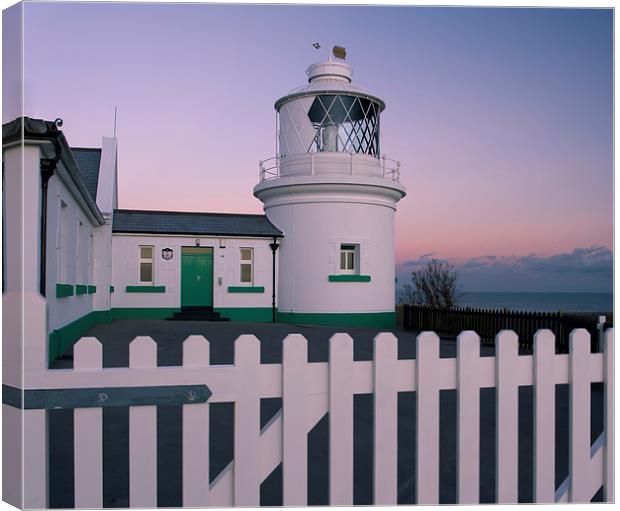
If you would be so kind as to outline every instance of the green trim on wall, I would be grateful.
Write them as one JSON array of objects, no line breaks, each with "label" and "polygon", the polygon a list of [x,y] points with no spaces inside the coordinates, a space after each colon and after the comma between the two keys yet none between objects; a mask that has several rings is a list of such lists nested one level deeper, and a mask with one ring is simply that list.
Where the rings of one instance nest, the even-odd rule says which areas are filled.
[{"label": "green trim on wall", "polygon": [[228,286],[228,293],[264,293],[264,286]]},{"label": "green trim on wall", "polygon": [[57,298],[61,298],[71,296],[75,295],[74,294],[74,286],[70,284],[66,284],[58,283],[56,285],[56,296]]},{"label": "green trim on wall", "polygon": [[66,350],[81,338],[86,331],[96,324],[105,323],[109,323],[111,318],[109,311],[93,311],[85,315],[62,327],[50,332],[48,339],[49,352],[48,353],[48,360],[50,364]]},{"label": "green trim on wall", "polygon": [[352,274],[350,275],[329,275],[328,280],[331,282],[371,282],[371,276],[367,275],[356,275]]},{"label": "green trim on wall", "polygon": [[220,313],[224,317],[228,317],[231,321],[246,322],[268,323],[272,322],[272,311],[271,307],[263,307],[229,308],[223,307],[225,308],[214,308],[214,312]]},{"label": "green trim on wall", "polygon": [[306,313],[284,312],[278,311],[277,316],[278,322],[292,323],[297,324],[311,324],[331,326],[369,327],[372,328],[394,328],[396,325],[396,312],[355,313]]},{"label": "green trim on wall", "polygon": [[88,285],[88,294],[92,294],[96,293],[96,286],[92,285]]},{"label": "green trim on wall", "polygon": [[165,286],[138,285],[134,286],[126,286],[126,293],[165,293],[166,290]]},{"label": "green trim on wall", "polygon": [[109,287],[109,291],[110,293],[114,293],[115,289],[114,286],[110,285]]},{"label": "green trim on wall", "polygon": [[88,289],[86,285],[75,284],[77,285],[75,287],[76,295],[80,295],[87,294]]},{"label": "green trim on wall", "polygon": [[181,309],[179,308],[142,308],[138,307],[134,308],[129,307],[125,308],[114,308],[110,310],[111,319],[165,319]]}]

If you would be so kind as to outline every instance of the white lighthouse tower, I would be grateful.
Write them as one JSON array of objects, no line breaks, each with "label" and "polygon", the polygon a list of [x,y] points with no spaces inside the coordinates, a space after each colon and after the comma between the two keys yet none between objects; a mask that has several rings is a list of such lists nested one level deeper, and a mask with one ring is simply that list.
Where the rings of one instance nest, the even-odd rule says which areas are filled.
[{"label": "white lighthouse tower", "polygon": [[[278,318],[285,322],[390,327],[395,323],[395,253],[394,217],[397,203],[407,192],[399,182],[399,163],[384,157],[380,151],[380,115],[385,107],[384,101],[351,83],[352,68],[341,58],[313,64],[307,69],[308,83],[276,101],[278,146],[276,156],[260,163],[260,182],[254,187],[254,195],[264,203],[264,210],[270,221],[285,234],[279,251],[278,292]],[[343,56],[343,49],[336,47],[333,54]]]}]

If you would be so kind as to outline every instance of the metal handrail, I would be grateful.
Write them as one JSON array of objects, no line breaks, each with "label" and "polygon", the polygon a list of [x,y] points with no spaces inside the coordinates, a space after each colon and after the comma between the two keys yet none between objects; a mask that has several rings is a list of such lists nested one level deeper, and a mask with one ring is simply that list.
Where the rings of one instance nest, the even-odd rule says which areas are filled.
[{"label": "metal handrail", "polygon": [[[260,182],[271,179],[279,178],[279,171],[280,161],[283,157],[283,155],[277,155],[267,159],[259,161],[259,176]],[[269,166],[265,166],[265,164],[269,164]],[[270,165],[269,162],[274,162]]]},{"label": "metal handrail", "polygon": [[[259,182],[280,178],[280,167],[281,163],[286,157],[286,155],[277,155],[267,159],[259,161]],[[384,179],[399,182],[400,176],[400,161],[395,160],[382,154],[380,161],[381,174]],[[357,175],[354,171],[354,153],[348,153],[350,156],[349,175]],[[320,153],[309,153],[311,156],[311,170],[310,175],[315,175],[315,155]]]}]

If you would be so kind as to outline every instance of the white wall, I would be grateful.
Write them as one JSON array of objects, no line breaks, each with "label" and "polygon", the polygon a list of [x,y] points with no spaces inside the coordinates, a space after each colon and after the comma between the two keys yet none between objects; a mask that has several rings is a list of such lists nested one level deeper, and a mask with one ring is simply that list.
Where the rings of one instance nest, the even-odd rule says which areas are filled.
[{"label": "white wall", "polygon": [[[391,184],[370,177],[367,184],[362,184],[363,178],[340,176],[330,181],[316,176],[302,178],[282,178],[263,183],[255,188],[255,193],[265,204],[264,209],[271,222],[285,233],[280,250],[280,273],[278,310],[286,312],[326,313],[373,312],[394,312],[395,292],[394,218],[396,203],[405,192],[398,184]],[[329,282],[329,276],[340,274],[340,244],[356,244],[360,247],[359,274],[371,276],[371,282]]]},{"label": "white wall", "polygon": [[[269,245],[271,239],[243,238],[226,238],[140,235],[114,233],[112,237],[112,284],[116,291],[111,295],[112,308],[138,307],[157,308],[179,308],[181,301],[180,291],[181,277],[181,247],[185,246],[192,247],[196,246],[196,239],[200,239],[200,247],[212,247],[214,251],[213,287],[214,308],[235,307],[271,307],[272,283],[272,254]],[[166,287],[165,293],[129,293],[125,291],[126,286],[139,285],[139,245],[154,245],[154,280],[153,285]],[[253,286],[261,286],[265,288],[264,293],[229,293],[227,287],[244,285],[240,283],[240,251],[242,247],[254,248],[254,279]],[[161,253],[163,248],[171,248],[174,253],[172,259],[167,261],[162,258]],[[220,239],[222,244],[226,248],[220,248]]]},{"label": "white wall", "polygon": [[112,276],[111,270],[112,262],[112,222],[113,212],[117,207],[117,142],[115,138],[103,137],[97,196],[97,204],[107,224],[96,228],[95,234],[94,281],[98,291],[94,296],[94,310],[109,310],[111,306],[111,298],[109,290]]},{"label": "white wall", "polygon": [[[68,324],[95,310],[109,310],[110,306],[109,290],[111,259],[111,213],[114,207],[116,180],[116,140],[112,138],[103,139],[97,198],[97,203],[104,201],[110,211],[105,211],[106,224],[102,225],[95,221],[85,206],[83,197],[74,193],[67,185],[67,181],[71,182],[61,161],[58,168],[48,182],[47,259],[46,294],[48,305],[48,329],[52,331]],[[56,283],[76,285],[96,285],[96,293],[77,295],[74,288],[74,296],[56,298]],[[66,213],[65,234],[61,236],[61,201],[67,204]],[[78,248],[78,222],[82,222],[81,235]]]},{"label": "white wall", "polygon": [[[76,295],[65,297],[56,298],[56,284],[87,285],[94,285],[94,272],[93,267],[94,252],[91,248],[90,236],[95,236],[97,224],[93,223],[56,173],[48,180],[47,248],[46,294],[48,305],[49,331],[57,329],[93,311],[94,294]],[[67,204],[65,231],[63,236],[60,226],[61,201]],[[83,224],[79,246],[81,261],[78,255],[78,224],[81,220]],[[98,287],[97,292],[106,292]]]}]

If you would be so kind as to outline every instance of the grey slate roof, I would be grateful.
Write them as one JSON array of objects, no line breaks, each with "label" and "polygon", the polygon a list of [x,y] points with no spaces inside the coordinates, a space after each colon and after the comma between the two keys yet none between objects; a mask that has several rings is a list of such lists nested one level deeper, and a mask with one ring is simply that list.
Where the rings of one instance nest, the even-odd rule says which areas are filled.
[{"label": "grey slate roof", "polygon": [[114,211],[113,220],[113,232],[120,233],[175,234],[232,236],[271,237],[282,237],[283,233],[270,222],[265,215],[247,214],[180,212],[145,210],[127,210],[119,209]]},{"label": "grey slate roof", "polygon": [[100,162],[101,158],[101,149],[97,148],[71,148],[74,157],[86,186],[94,201],[96,201]]}]

